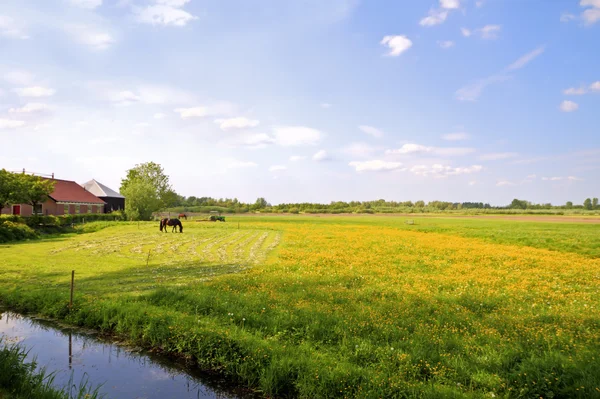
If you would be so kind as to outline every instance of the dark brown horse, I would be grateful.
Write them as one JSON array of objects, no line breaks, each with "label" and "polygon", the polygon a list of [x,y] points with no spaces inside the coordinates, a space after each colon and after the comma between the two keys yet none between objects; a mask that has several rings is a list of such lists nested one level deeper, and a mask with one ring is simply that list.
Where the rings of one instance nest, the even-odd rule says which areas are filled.
[{"label": "dark brown horse", "polygon": [[163,227],[164,228],[164,232],[167,232],[167,226],[173,226],[172,232],[175,232],[176,227],[179,227],[179,232],[182,233],[183,229],[182,224],[180,220],[175,218],[176,219],[174,219],[165,218],[160,220],[160,231],[163,231]]},{"label": "dark brown horse", "polygon": [[187,220],[187,215],[184,213],[182,213],[177,216],[181,219],[182,218],[186,220]]}]

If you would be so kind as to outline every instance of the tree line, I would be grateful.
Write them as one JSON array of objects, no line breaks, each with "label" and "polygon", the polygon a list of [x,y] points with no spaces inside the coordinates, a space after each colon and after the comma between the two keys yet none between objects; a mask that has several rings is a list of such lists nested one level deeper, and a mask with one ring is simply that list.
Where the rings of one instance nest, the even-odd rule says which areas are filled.
[{"label": "tree line", "polygon": [[12,204],[27,204],[32,206],[35,213],[39,205],[47,201],[54,188],[55,181],[37,176],[23,173],[14,173],[2,169],[0,172],[0,209],[4,208]]}]

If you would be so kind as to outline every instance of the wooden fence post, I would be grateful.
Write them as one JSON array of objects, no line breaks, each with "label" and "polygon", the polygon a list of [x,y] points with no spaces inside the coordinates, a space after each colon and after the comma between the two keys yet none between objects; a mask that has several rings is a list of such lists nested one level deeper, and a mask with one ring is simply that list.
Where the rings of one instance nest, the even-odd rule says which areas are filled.
[{"label": "wooden fence post", "polygon": [[76,271],[72,270],[71,279],[70,292],[70,296],[69,309],[72,309],[73,303],[74,285],[74,278],[75,272]]}]

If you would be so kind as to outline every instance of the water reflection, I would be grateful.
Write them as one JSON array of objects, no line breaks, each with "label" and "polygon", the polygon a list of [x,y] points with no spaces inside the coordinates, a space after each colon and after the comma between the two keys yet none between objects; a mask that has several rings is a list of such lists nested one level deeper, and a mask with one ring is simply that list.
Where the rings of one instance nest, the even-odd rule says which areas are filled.
[{"label": "water reflection", "polygon": [[35,357],[39,365],[49,372],[56,372],[55,385],[62,388],[71,380],[79,383],[85,376],[93,387],[103,384],[99,390],[106,398],[125,399],[154,399],[181,398],[185,399],[212,398],[225,399],[250,397],[231,388],[225,381],[211,379],[187,369],[182,365],[149,353],[137,353],[114,344],[99,341],[95,334],[59,327],[50,322],[21,316],[11,312],[0,312],[0,334],[6,342],[17,342],[24,345],[29,351],[29,358]]}]

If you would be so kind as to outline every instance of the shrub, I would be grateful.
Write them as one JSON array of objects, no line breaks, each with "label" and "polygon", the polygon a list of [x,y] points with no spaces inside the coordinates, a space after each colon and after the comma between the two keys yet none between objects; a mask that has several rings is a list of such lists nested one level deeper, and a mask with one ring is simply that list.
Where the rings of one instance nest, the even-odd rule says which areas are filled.
[{"label": "shrub", "polygon": [[35,230],[34,230],[25,224],[21,223],[17,223],[10,221],[6,221],[0,224],[0,242],[5,242],[23,240],[37,238],[38,236]]}]

